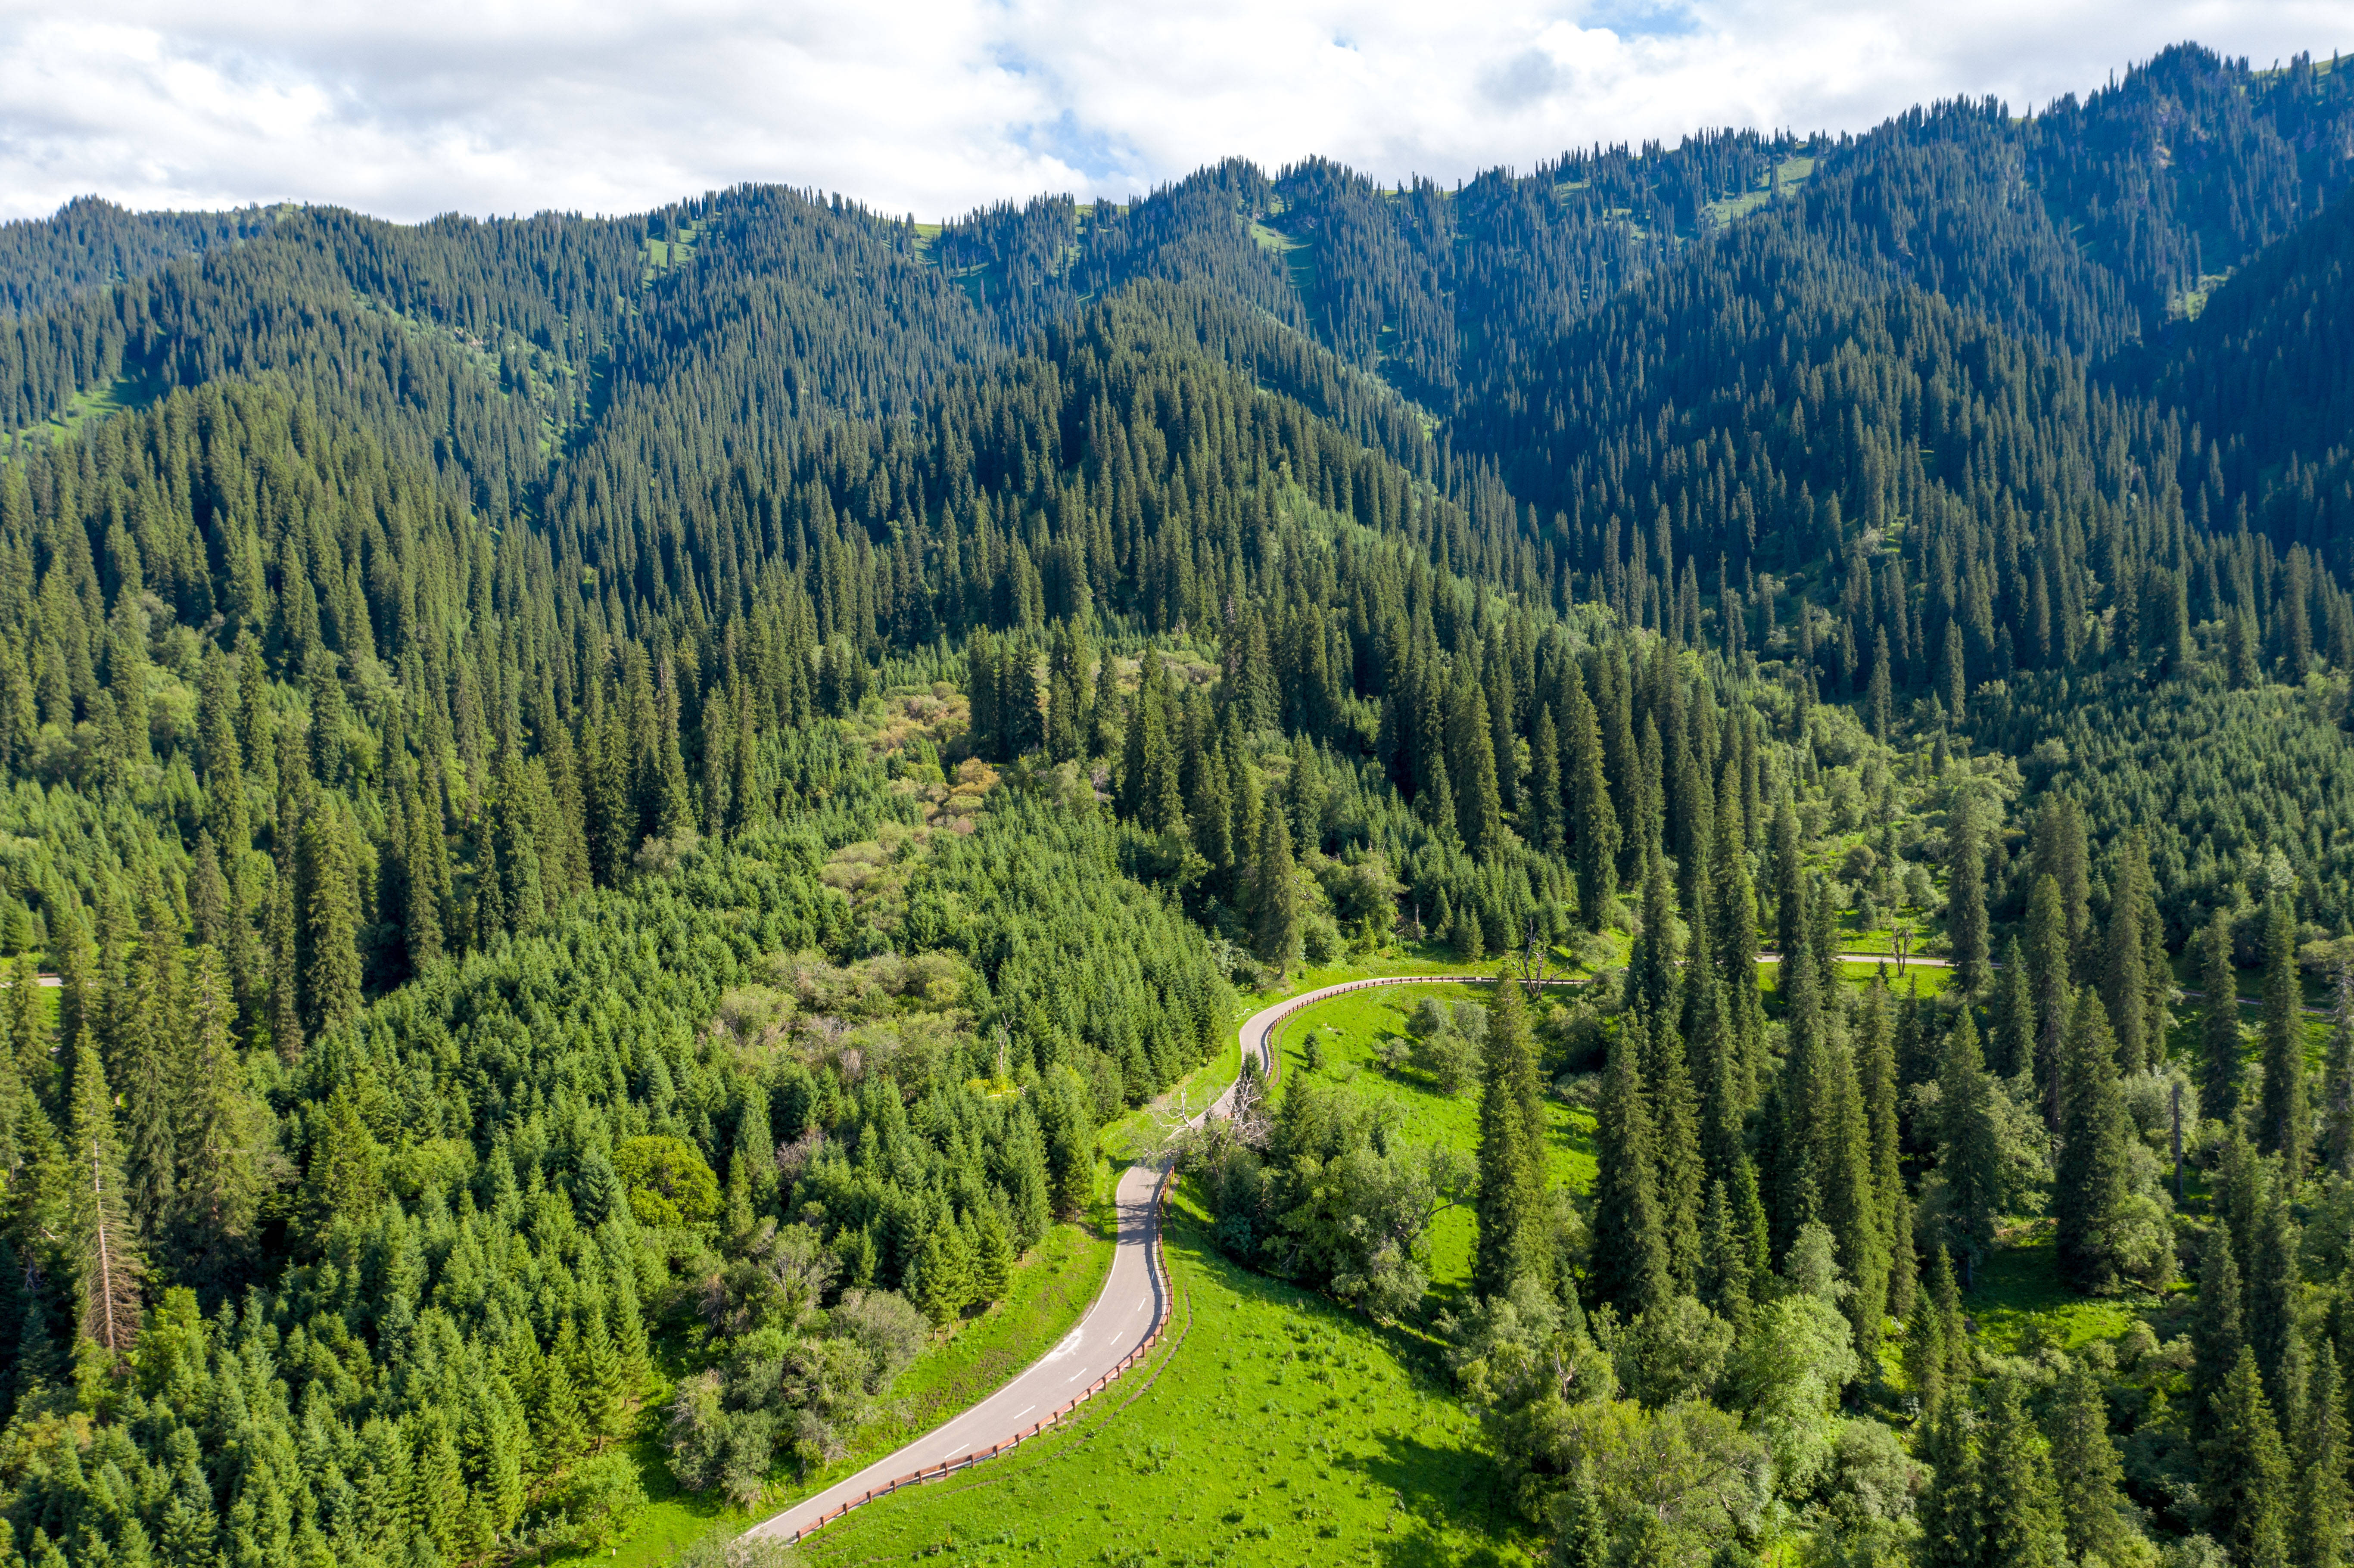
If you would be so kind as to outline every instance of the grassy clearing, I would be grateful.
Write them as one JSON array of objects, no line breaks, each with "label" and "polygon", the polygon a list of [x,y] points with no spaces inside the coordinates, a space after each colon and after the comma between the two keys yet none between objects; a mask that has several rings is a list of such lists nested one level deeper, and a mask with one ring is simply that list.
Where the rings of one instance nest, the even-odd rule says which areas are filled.
[{"label": "grassy clearing", "polygon": [[[1494,988],[1476,985],[1415,985],[1350,993],[1317,1004],[1288,1020],[1279,1039],[1286,1082],[1307,1076],[1306,1049],[1313,1038],[1325,1056],[1321,1075],[1395,1107],[1407,1141],[1452,1148],[1477,1154],[1479,1103],[1477,1090],[1447,1096],[1426,1075],[1410,1067],[1394,1073],[1381,1066],[1374,1049],[1384,1039],[1405,1035],[1411,1012],[1424,996],[1490,1003]],[[1553,1180],[1581,1192],[1590,1189],[1596,1173],[1592,1112],[1548,1096],[1544,1105],[1551,1130],[1550,1173]],[[1430,1228],[1432,1286],[1442,1298],[1452,1298],[1468,1287],[1476,1236],[1475,1218],[1468,1207],[1444,1211]]]},{"label": "grassy clearing", "polygon": [[1319,1297],[1244,1270],[1215,1252],[1200,1210],[1181,1192],[1172,1203],[1167,1251],[1182,1296],[1177,1325],[1192,1332],[1165,1357],[1150,1390],[1103,1401],[1103,1412],[1003,1461],[867,1506],[802,1547],[811,1563],[843,1565],[921,1557],[973,1565],[1041,1562],[1123,1564],[1469,1564],[1490,1568],[1536,1562],[1534,1538],[1504,1510],[1492,1463],[1478,1447],[1476,1425],[1420,1341],[1374,1326]]},{"label": "grassy clearing", "polygon": [[2138,1292],[2115,1297],[2088,1298],[2068,1287],[2059,1277],[2053,1221],[2037,1218],[2017,1221],[1978,1268],[1973,1287],[1963,1295],[1963,1306],[1983,1345],[2003,1353],[2017,1353],[2031,1325],[2042,1343],[2072,1351],[2091,1341],[2120,1338],[2137,1319],[2149,1321],[2163,1339],[2179,1330],[2174,1308],[2189,1299],[2190,1282],[2183,1282],[2165,1297]]}]

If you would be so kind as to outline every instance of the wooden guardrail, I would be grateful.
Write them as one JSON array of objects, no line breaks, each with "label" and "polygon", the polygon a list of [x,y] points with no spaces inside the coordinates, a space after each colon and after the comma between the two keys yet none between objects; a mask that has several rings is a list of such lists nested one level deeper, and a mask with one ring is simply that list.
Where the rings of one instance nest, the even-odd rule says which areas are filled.
[{"label": "wooden guardrail", "polygon": [[[1153,1234],[1148,1263],[1161,1285],[1160,1311],[1153,1326],[1140,1344],[1084,1391],[1028,1428],[990,1446],[896,1478],[868,1489],[796,1531],[790,1539],[797,1543],[860,1506],[902,1489],[935,1480],[1002,1456],[1046,1433],[1105,1390],[1123,1373],[1144,1361],[1162,1341],[1173,1314],[1174,1287],[1165,1259],[1165,1199],[1172,1179],[1172,1170],[1163,1169],[1152,1198]],[[1486,983],[1505,976],[1402,976],[1366,979],[1297,999],[1270,1021],[1258,1044],[1271,1080],[1280,1070],[1280,1053],[1272,1047],[1277,1030],[1295,1012],[1342,992],[1384,985],[1424,983]],[[1575,984],[1578,981],[1563,979],[1542,981],[1545,984]]]},{"label": "wooden guardrail", "polygon": [[991,1446],[898,1477],[865,1491],[796,1531],[790,1539],[796,1543],[862,1505],[907,1487],[937,1479],[1003,1455],[1055,1427],[1109,1386],[1120,1375],[1144,1361],[1163,1340],[1173,1311],[1174,1291],[1165,1255],[1165,1200],[1172,1180],[1172,1171],[1162,1171],[1152,1198],[1153,1234],[1147,1263],[1161,1286],[1156,1322],[1140,1344],[1087,1388],[1026,1429]]}]

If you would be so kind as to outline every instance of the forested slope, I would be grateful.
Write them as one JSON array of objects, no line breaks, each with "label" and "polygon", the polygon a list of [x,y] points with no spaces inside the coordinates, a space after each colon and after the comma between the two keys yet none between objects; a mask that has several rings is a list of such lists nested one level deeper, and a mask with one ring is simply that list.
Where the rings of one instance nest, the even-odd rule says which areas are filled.
[{"label": "forested slope", "polygon": [[[658,1425],[683,1483],[746,1499],[835,1457],[918,1343],[1006,1290],[1013,1259],[1092,1193],[1098,1125],[1151,1099],[1225,1039],[1237,989],[1417,940],[1458,963],[1547,942],[1614,970],[1583,1007],[1436,1016],[1390,1071],[1483,1084],[1476,1191],[1339,1087],[1290,1090],[1193,1167],[1234,1255],[1443,1338],[1517,1505],[1567,1553],[1764,1553],[2137,1562],[2204,1534],[2247,1562],[2317,1556],[2345,1500],[2281,1477],[2342,1472],[2346,1182],[2354,1177],[2354,1019],[2309,1049],[2297,969],[2338,974],[2354,915],[2346,724],[2354,660],[2343,370],[2349,79],[2306,59],[2264,75],[2187,46],[2032,116],[1952,101],[1840,140],[1723,132],[1390,192],[1336,164],[1219,164],[1123,207],[1046,197],[924,229],[813,192],[745,185],[633,217],[389,224],[329,208],[141,218],[83,204],[1,238],[0,941],[14,956],[0,1096],[8,1562],[485,1563],[597,1535],[637,1482],[616,1440]],[[1963,1327],[2009,1269],[2148,1319],[2042,1361]],[[1599,1109],[1596,1190],[1548,1191],[1534,1148],[1549,1092]],[[1477,1205],[1476,1291],[1440,1316],[1416,1259],[1433,1209]],[[1847,988],[1834,953],[1904,938],[1953,965],[1936,999]],[[1713,1457],[1740,1484],[1686,1509],[1660,1489],[1697,1468],[1580,1462],[1623,1452]],[[2257,1038],[2226,1001],[2241,966],[2264,970]],[[101,393],[125,410],[57,436],[48,425]],[[2178,1104],[2196,1186],[2163,1181]]]}]

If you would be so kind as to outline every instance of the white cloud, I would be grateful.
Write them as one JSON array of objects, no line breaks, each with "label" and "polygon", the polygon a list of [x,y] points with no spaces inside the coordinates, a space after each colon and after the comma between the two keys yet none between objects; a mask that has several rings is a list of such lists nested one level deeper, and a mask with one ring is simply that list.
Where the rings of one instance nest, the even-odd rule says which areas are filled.
[{"label": "white cloud", "polygon": [[1932,97],[1998,94],[2019,107],[2095,86],[2112,70],[2186,37],[2265,63],[2297,49],[2354,46],[2354,22],[2341,1],[1976,0],[1968,5],[1895,6],[1849,0],[1594,0],[1581,5],[1272,0],[1112,6],[1083,0],[909,0],[857,7],[789,0],[694,0],[663,6],[514,0],[369,5],[199,0],[87,7],[0,1],[0,217],[36,217],[89,191],[137,207],[216,207],[285,198],[339,203],[395,217],[557,208],[624,212],[744,179],[815,185],[931,218],[1045,189],[1120,197],[1230,153],[1269,165],[1323,153],[1391,181],[1416,172],[1449,180],[1500,163],[1523,167],[1575,144],[1660,138],[1727,123],[1854,131]]}]

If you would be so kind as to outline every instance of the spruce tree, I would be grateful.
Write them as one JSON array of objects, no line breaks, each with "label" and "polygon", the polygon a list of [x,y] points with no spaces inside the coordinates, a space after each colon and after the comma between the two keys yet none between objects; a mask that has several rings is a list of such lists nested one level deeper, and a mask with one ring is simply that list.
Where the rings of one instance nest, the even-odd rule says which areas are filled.
[{"label": "spruce tree", "polygon": [[2236,971],[2232,960],[2232,918],[2228,910],[2217,910],[2200,936],[2200,983],[2202,990],[2200,1087],[2203,1112],[2229,1123],[2238,1107],[2243,1036],[2237,997]]},{"label": "spruce tree", "polygon": [[2048,1130],[2058,1131],[2059,1084],[2062,1062],[2062,1044],[2073,1017],[2070,978],[2072,963],[2064,911],[2057,881],[2047,873],[2037,875],[2031,893],[2023,960],[2035,1015],[2037,1054],[2034,1064],[2040,1084],[2043,1086]]},{"label": "spruce tree", "polygon": [[2062,1081],[2062,1134],[2054,1171],[2052,1200],[2061,1276],[2081,1291],[2098,1292],[2114,1288],[2122,1277],[2116,1234],[2131,1198],[2129,1143],[2133,1135],[2120,1089],[2109,1021],[2089,991],[2081,998],[2067,1043]]},{"label": "spruce tree", "polygon": [[1543,1276],[1545,1252],[1546,1128],[1533,1042],[1520,987],[1508,980],[1499,985],[1489,1027],[1479,1123],[1478,1224],[1473,1287],[1480,1295],[1503,1296],[1517,1278]]},{"label": "spruce tree", "polygon": [[1984,851],[1980,821],[1981,807],[1974,793],[1958,792],[1949,811],[1946,929],[1951,950],[1954,979],[1965,1000],[1978,996],[1988,978],[1988,923],[1984,879]]},{"label": "spruce tree", "polygon": [[2325,1338],[2319,1344],[2302,1411],[2294,1453],[2296,1486],[2290,1527],[2290,1560],[2300,1568],[2338,1568],[2347,1560],[2349,1507],[2348,1479],[2348,1426],[2345,1396],[2334,1348]]},{"label": "spruce tree", "polygon": [[1659,1209],[1656,1142],[1639,1065],[1642,1049],[1640,1031],[1623,1026],[1612,1044],[1597,1104],[1596,1140],[1597,1164],[1593,1200],[1594,1284],[1597,1299],[1617,1305],[1624,1319],[1630,1319],[1667,1299],[1670,1289],[1669,1254]]},{"label": "spruce tree", "polygon": [[2243,1347],[2211,1403],[2206,1436],[2199,1446],[2203,1478],[2200,1495],[2208,1511],[2208,1531],[2230,1552],[2233,1563],[2285,1568],[2291,1498],[2288,1459],[2253,1352]]},{"label": "spruce tree", "polygon": [[1559,855],[1564,846],[1563,795],[1558,736],[1550,707],[1539,707],[1531,743],[1531,779],[1522,815],[1529,841],[1546,854]]},{"label": "spruce tree", "polygon": [[2309,1128],[2301,998],[2296,965],[2295,924],[2289,895],[2276,891],[2267,905],[2265,927],[2265,964],[2261,1028],[2264,1082],[2258,1121],[2260,1147],[2281,1157],[2283,1175],[2293,1189],[2302,1181],[2309,1157]]},{"label": "spruce tree", "polygon": [[1825,1053],[1821,1173],[1822,1214],[1837,1244],[1839,1264],[1851,1288],[1845,1303],[1859,1356],[1867,1366],[1875,1364],[1885,1313],[1889,1264],[1885,1216],[1874,1180],[1872,1131],[1859,1078],[1845,1044],[1834,1037]]},{"label": "spruce tree", "polygon": [[2001,965],[1995,978],[1992,1007],[1990,1067],[1999,1076],[2008,1079],[2032,1073],[2036,1065],[2035,1050],[2037,1017],[2032,997],[2031,984],[2021,945],[2015,936],[2006,941]]},{"label": "spruce tree", "polygon": [[1650,1020],[1664,1020],[1675,1015],[1680,959],[1670,885],[1659,856],[1646,856],[1642,898],[1642,920],[1631,948],[1626,977],[1628,1001]]},{"label": "spruce tree", "polygon": [[2099,1380],[2081,1362],[2059,1379],[2045,1423],[2068,1561],[2112,1563],[2126,1561],[2133,1532],[2122,1511],[2122,1466],[2107,1428],[2107,1408]]},{"label": "spruce tree", "polygon": [[1804,948],[1808,938],[1800,835],[1796,811],[1787,788],[1777,799],[1770,833],[1776,895],[1776,948],[1786,966],[1793,953]]},{"label": "spruce tree", "polygon": [[1606,776],[1604,748],[1596,715],[1573,664],[1565,670],[1562,679],[1570,705],[1565,719],[1565,787],[1581,916],[1588,927],[1599,928],[1617,893],[1617,871],[1621,846],[1619,824]]},{"label": "spruce tree", "polygon": [[1710,861],[1717,883],[1711,946],[1723,980],[1726,1001],[1725,1023],[1733,1043],[1744,1111],[1755,1104],[1764,1064],[1765,1020],[1758,969],[1757,914],[1742,797],[1742,779],[1738,758],[1728,758],[1720,776],[1716,816],[1717,844]]},{"label": "spruce tree", "polygon": [[2247,1349],[2243,1316],[2242,1282],[2229,1230],[2221,1225],[2211,1228],[2205,1241],[2190,1330],[2193,1356],[2190,1376],[2190,1424],[2194,1437],[2203,1435],[2229,1373]]},{"label": "spruce tree", "polygon": [[2341,963],[2337,974],[2332,1028],[2326,1056],[2322,1092],[2320,1149],[2325,1170],[2342,1179],[2354,1178],[2354,967]]},{"label": "spruce tree", "polygon": [[2286,1415],[2295,1414],[2296,1379],[2287,1374],[2297,1334],[2296,1302],[2300,1282],[2298,1229],[2290,1211],[2286,1183],[2276,1179],[2257,1220],[2243,1279],[2246,1343],[2254,1355],[2274,1408]]},{"label": "spruce tree", "polygon": [[2069,1561],[2066,1522],[2054,1480],[2051,1446],[2027,1410],[2018,1380],[2005,1375],[1996,1380],[1990,1392],[1979,1464],[1979,1492],[1988,1562],[2009,1568],[2062,1568]]},{"label": "spruce tree", "polygon": [[1984,1484],[1980,1429],[1964,1387],[1942,1387],[1926,1402],[1919,1454],[1929,1472],[1918,1511],[1922,1531],[1918,1559],[1925,1568],[1985,1568],[1996,1560],[1988,1554],[1988,1512]]},{"label": "spruce tree", "polygon": [[1700,1144],[1700,1109],[1691,1079],[1687,1052],[1670,1020],[1645,1020],[1643,1067],[1652,1114],[1652,1128],[1659,1157],[1658,1201],[1660,1223],[1669,1253],[1670,1272],[1679,1288],[1689,1293],[1697,1276],[1705,1172]]},{"label": "spruce tree", "polygon": [[1279,980],[1299,954],[1302,913],[1288,823],[1281,810],[1271,806],[1263,810],[1259,839],[1251,869],[1250,913],[1255,948],[1261,959],[1276,967]]},{"label": "spruce tree", "polygon": [[1940,1131],[1936,1170],[1943,1190],[1946,1229],[1952,1246],[1961,1256],[1964,1287],[1971,1283],[1976,1263],[1991,1246],[1999,1202],[1999,1140],[1993,1097],[1997,1089],[1983,1066],[1977,1032],[1967,1003],[1958,1010],[1946,1038],[1938,1072]]},{"label": "spruce tree", "polygon": [[143,1249],[133,1222],[112,1097],[90,1029],[85,1022],[75,1038],[71,1072],[71,1108],[66,1160],[69,1177],[66,1250],[77,1273],[80,1336],[99,1345],[111,1361],[127,1355],[137,1342],[141,1323],[141,1281],[144,1272]]},{"label": "spruce tree", "polygon": [[2138,829],[2129,833],[2119,857],[2119,866],[2101,959],[2101,990],[2115,1038],[2120,1069],[2129,1075],[2140,1072],[2163,1041],[2151,1039],[2147,931],[2157,919],[2145,839]]},{"label": "spruce tree", "polygon": [[237,1262],[237,1253],[253,1232],[263,1186],[260,1169],[263,1112],[251,1096],[233,1037],[234,1012],[224,969],[212,948],[198,948],[196,957],[188,1019],[191,1055],[190,1093],[177,1194],[176,1235],[182,1275],[211,1283],[224,1282]]},{"label": "spruce tree", "polygon": [[1718,1179],[1711,1181],[1702,1230],[1701,1264],[1697,1294],[1702,1302],[1739,1332],[1746,1329],[1753,1305],[1753,1284],[1746,1248],[1739,1231],[1725,1181]]}]

